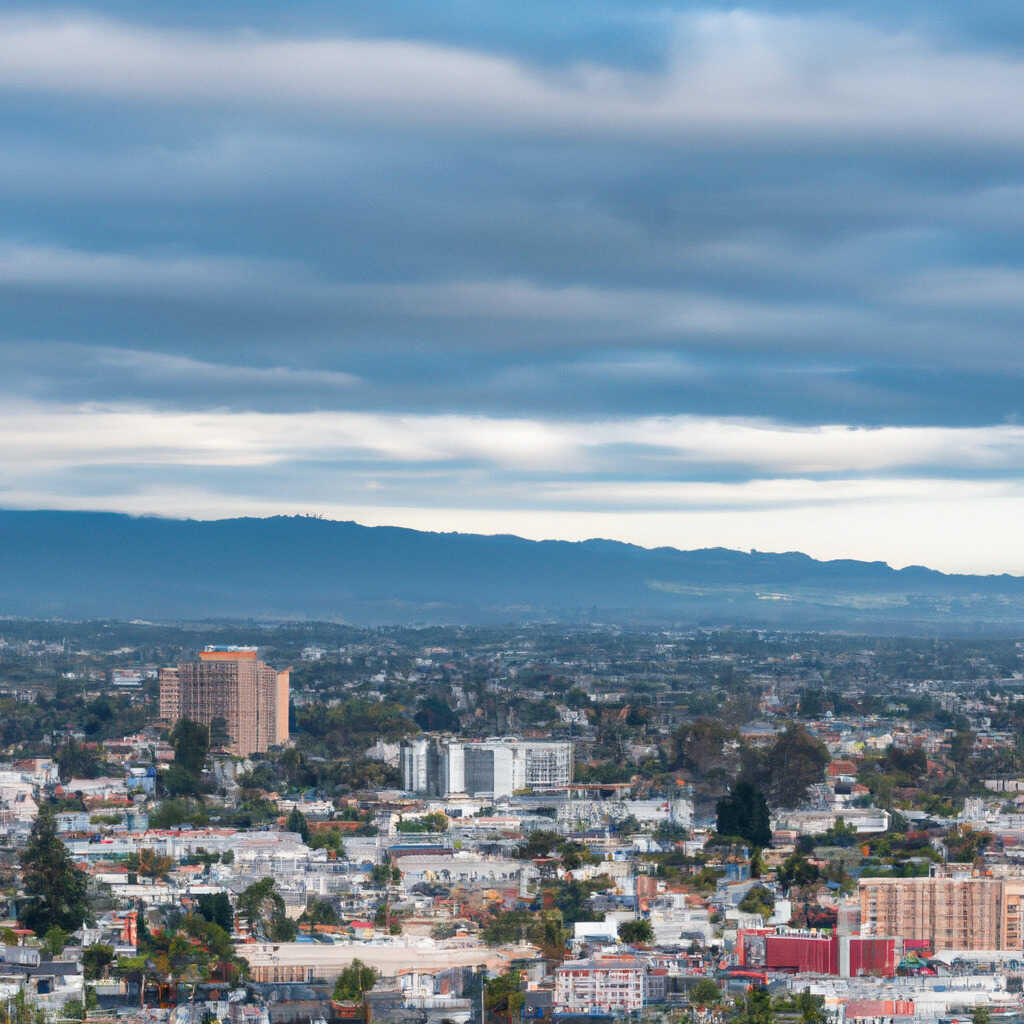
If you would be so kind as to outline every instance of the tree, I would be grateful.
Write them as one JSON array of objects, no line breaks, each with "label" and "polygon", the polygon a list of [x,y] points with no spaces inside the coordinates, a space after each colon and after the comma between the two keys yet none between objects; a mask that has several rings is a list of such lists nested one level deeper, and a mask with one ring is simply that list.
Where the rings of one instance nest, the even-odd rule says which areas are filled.
[{"label": "tree", "polygon": [[718,1005],[721,1001],[722,994],[717,984],[711,978],[702,978],[691,987],[688,993],[690,1005],[701,1007]]},{"label": "tree", "polygon": [[770,751],[767,759],[770,766],[770,780],[768,784],[768,794],[774,807],[794,807],[803,802],[811,785],[822,782],[824,770],[830,760],[827,749],[801,725],[790,725],[776,740]]},{"label": "tree", "polygon": [[542,911],[536,915],[527,933],[530,942],[539,948],[543,957],[552,960],[561,960],[565,958],[569,934],[565,927],[561,912],[556,909]]},{"label": "tree", "polygon": [[285,827],[285,831],[299,834],[304,843],[309,843],[310,832],[307,820],[297,806],[294,806],[287,818]]},{"label": "tree", "polygon": [[97,980],[103,977],[114,958],[114,948],[110,945],[97,943],[84,948],[82,954],[83,971],[86,980]]},{"label": "tree", "polygon": [[806,857],[798,853],[788,856],[777,871],[777,881],[786,889],[813,884],[818,881],[820,874],[818,867],[810,862]]},{"label": "tree", "polygon": [[557,832],[541,829],[530,832],[525,843],[519,848],[519,857],[526,859],[531,859],[548,856],[563,840]]},{"label": "tree", "polygon": [[[824,1010],[824,997],[819,995],[812,995],[810,991],[806,989],[794,997],[793,1001],[796,1008],[800,1013],[801,1024],[825,1024],[827,1019]],[[981,1022],[981,1024],[987,1024],[987,1022]]]},{"label": "tree", "polygon": [[717,830],[721,835],[742,837],[756,847],[769,847],[771,840],[771,833],[769,811],[763,793],[749,782],[742,781],[737,783],[732,792],[719,800],[716,808],[717,816]]},{"label": "tree", "polygon": [[518,1018],[525,1002],[525,995],[522,990],[522,977],[520,971],[513,970],[506,974],[490,979],[486,982],[484,1003],[487,1010],[494,1014],[504,1014],[509,1023],[514,1018]]},{"label": "tree", "polygon": [[976,1006],[971,1012],[973,1024],[991,1024],[991,1014],[987,1007],[983,1006]]},{"label": "tree", "polygon": [[761,878],[765,873],[767,869],[761,848],[755,848],[752,853],[750,859],[750,874],[752,878]]},{"label": "tree", "polygon": [[298,927],[295,921],[286,916],[282,915],[273,919],[270,923],[268,933],[268,937],[274,942],[291,942],[296,939],[298,932]]},{"label": "tree", "polygon": [[774,907],[774,898],[769,890],[761,885],[755,885],[749,889],[738,904],[738,909],[744,913],[759,914],[765,918],[771,917]]},{"label": "tree", "polygon": [[72,739],[62,747],[57,757],[58,769],[61,781],[65,783],[74,778],[94,778],[101,774],[101,765],[98,758],[90,751],[80,745]]},{"label": "tree", "polygon": [[519,910],[499,911],[481,930],[480,935],[485,944],[492,946],[509,944],[525,939],[533,923],[532,917],[528,912]]},{"label": "tree", "polygon": [[68,941],[69,937],[65,931],[57,925],[53,925],[47,931],[43,940],[42,948],[49,959],[54,960],[62,953]]},{"label": "tree", "polygon": [[291,941],[298,932],[295,923],[286,917],[284,901],[276,888],[272,877],[266,877],[246,888],[238,897],[236,903],[237,912],[246,917],[253,932],[263,934],[275,941]]},{"label": "tree", "polygon": [[974,747],[975,739],[975,734],[967,730],[958,730],[950,741],[950,757],[958,767],[964,768],[969,757]]},{"label": "tree", "polygon": [[157,878],[166,876],[175,864],[172,858],[158,854],[152,848],[143,848],[136,854],[130,854],[126,860],[128,869],[144,877]]},{"label": "tree", "polygon": [[85,1004],[81,1000],[74,998],[66,1001],[62,1008],[61,1015],[66,1019],[84,1021],[86,1014]]},{"label": "tree", "polygon": [[340,920],[333,904],[326,900],[315,899],[302,914],[300,921],[304,923],[327,925],[338,925]]},{"label": "tree", "polygon": [[40,809],[21,859],[22,880],[27,899],[22,905],[20,919],[22,924],[42,936],[55,925],[71,933],[81,927],[89,913],[87,894],[88,876],[74,865],[63,842],[58,838],[52,809],[44,804]]},{"label": "tree", "polygon": [[619,924],[618,931],[618,937],[624,943],[633,945],[638,944],[648,944],[654,941],[654,934],[653,929],[649,921],[645,919],[640,919],[629,921],[624,921]]},{"label": "tree", "polygon": [[341,972],[337,977],[332,996],[335,1001],[342,1002],[362,1002],[365,993],[373,988],[377,977],[377,972],[357,958],[352,960]]},{"label": "tree", "polygon": [[174,748],[174,764],[182,769],[190,775],[198,778],[204,768],[209,751],[209,731],[206,726],[188,719],[180,719],[175,725],[169,737]]},{"label": "tree", "polygon": [[226,893],[209,893],[200,895],[197,902],[197,913],[208,921],[216,924],[226,932],[230,934],[233,929],[233,913],[230,901]]},{"label": "tree", "polygon": [[435,696],[424,699],[414,717],[416,724],[423,730],[429,732],[457,732],[461,724],[458,716],[444,700]]},{"label": "tree", "polygon": [[674,737],[675,756],[674,767],[682,769],[704,778],[721,777],[727,769],[729,757],[726,752],[728,742],[735,737],[735,732],[715,719],[699,718],[693,722],[682,725],[677,731]]},{"label": "tree", "polygon": [[753,987],[747,991],[744,997],[737,1001],[738,1014],[733,1019],[739,1024],[774,1024],[775,1017],[771,1004],[771,998],[767,990],[762,987]]},{"label": "tree", "polygon": [[346,852],[341,832],[337,827],[315,831],[307,842],[311,849],[325,849],[334,853],[335,859],[342,859],[346,856]]}]

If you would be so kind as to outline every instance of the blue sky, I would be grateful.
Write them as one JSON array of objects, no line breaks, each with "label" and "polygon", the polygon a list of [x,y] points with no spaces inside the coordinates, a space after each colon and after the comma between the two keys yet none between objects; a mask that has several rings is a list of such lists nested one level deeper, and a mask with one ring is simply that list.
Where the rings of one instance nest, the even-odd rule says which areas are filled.
[{"label": "blue sky", "polygon": [[569,538],[605,536],[651,545],[753,547],[967,570],[1024,572],[1018,524],[1024,517],[1024,348],[1019,337],[1024,300],[1024,13],[1004,3],[664,3],[133,3],[4,4],[0,30],[0,506],[90,508],[200,516],[313,512],[365,522]]}]

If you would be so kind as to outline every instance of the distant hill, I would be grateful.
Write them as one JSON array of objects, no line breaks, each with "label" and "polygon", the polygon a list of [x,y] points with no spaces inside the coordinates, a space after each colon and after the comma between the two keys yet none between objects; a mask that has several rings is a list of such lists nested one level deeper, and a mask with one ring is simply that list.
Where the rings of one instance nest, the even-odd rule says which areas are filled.
[{"label": "distant hill", "polygon": [[334,619],[360,623],[491,623],[546,619],[656,624],[766,626],[895,632],[992,630],[1024,633],[1024,577],[948,575],[918,566],[895,571],[883,562],[818,561],[800,553],[772,554],[721,549],[648,549],[607,540],[534,542],[517,537],[425,532],[303,517],[244,518],[214,521],[179,520],[100,513],[0,510],[0,614],[35,617],[187,619]]}]

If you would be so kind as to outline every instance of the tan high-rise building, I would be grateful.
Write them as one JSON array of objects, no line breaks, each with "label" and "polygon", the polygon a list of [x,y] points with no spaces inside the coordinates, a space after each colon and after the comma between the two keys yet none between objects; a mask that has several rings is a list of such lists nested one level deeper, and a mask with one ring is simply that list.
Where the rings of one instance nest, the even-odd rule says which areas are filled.
[{"label": "tan high-rise building", "polygon": [[220,719],[228,735],[230,752],[239,756],[266,751],[270,746],[286,742],[289,736],[288,725],[290,670],[278,671],[258,659],[256,648],[228,647],[209,647],[200,652],[198,661],[181,663],[175,668],[162,669],[160,675],[160,718],[172,723],[184,717],[210,727]]},{"label": "tan high-rise building", "polygon": [[933,950],[1019,950],[1023,948],[1021,920],[1024,903],[1024,879],[1009,879],[978,876],[963,871],[925,878],[863,878],[859,884],[862,935],[888,936],[927,941]]}]

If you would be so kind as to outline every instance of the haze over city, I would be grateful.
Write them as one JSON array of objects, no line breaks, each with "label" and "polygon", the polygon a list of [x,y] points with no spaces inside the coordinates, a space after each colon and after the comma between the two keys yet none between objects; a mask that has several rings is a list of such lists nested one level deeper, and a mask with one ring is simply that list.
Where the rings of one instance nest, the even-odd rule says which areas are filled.
[{"label": "haze over city", "polygon": [[200,517],[310,513],[374,524],[571,539],[596,536],[683,549],[716,545],[921,564],[948,571],[1024,573],[1017,525],[1024,515],[1022,396],[1021,94],[1024,15],[1007,4],[628,3],[477,5],[457,3],[31,3],[7,3],[0,21],[0,191],[0,507],[90,509]]}]

